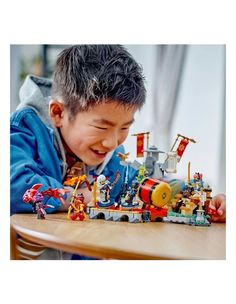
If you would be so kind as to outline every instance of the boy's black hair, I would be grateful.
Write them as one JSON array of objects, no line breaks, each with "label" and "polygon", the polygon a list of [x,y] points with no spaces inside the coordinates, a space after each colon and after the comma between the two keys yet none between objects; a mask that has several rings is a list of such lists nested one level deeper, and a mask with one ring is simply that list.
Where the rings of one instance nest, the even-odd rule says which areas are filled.
[{"label": "boy's black hair", "polygon": [[52,98],[62,100],[70,114],[71,120],[80,111],[85,111],[102,101],[104,102],[117,101],[122,105],[130,107],[134,106],[140,109],[145,102],[146,92],[144,84],[144,78],[142,74],[142,69],[124,47],[120,45],[75,45],[63,50],[59,55],[56,64],[54,72],[52,90]]}]

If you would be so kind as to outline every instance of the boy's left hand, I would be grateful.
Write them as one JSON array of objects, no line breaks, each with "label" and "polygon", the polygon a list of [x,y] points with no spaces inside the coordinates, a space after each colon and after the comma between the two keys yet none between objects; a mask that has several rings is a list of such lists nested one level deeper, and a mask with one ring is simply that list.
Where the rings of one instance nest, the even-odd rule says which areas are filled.
[{"label": "boy's left hand", "polygon": [[211,216],[212,222],[226,222],[226,198],[225,194],[216,194],[218,195],[214,196],[211,202],[209,207],[214,210],[217,212],[215,214]]}]

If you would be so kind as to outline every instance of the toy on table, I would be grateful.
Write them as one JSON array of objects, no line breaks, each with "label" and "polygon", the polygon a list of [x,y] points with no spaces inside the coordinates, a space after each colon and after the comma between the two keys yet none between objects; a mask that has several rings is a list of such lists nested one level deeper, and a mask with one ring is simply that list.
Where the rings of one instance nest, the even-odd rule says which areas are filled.
[{"label": "toy on table", "polygon": [[102,174],[97,177],[97,189],[99,193],[98,198],[98,206],[105,206],[107,207],[113,204],[113,202],[110,202],[110,191],[112,188],[111,182],[108,179],[107,181],[106,177]]},{"label": "toy on table", "polygon": [[120,172],[118,171],[117,170],[114,181],[112,183],[107,179],[105,175],[101,174],[99,175],[94,183],[93,200],[95,204],[99,207],[104,207],[106,208],[111,206],[114,205],[114,201],[110,200],[110,193],[111,189],[115,186],[118,181],[120,177]]},{"label": "toy on table", "polygon": [[148,172],[146,170],[145,166],[143,165],[139,167],[138,175],[137,175],[136,179],[140,182],[146,177],[148,176]]},{"label": "toy on table", "polygon": [[[193,179],[190,179],[190,162],[188,165],[188,177],[187,181],[166,178],[163,173],[176,173],[176,165],[180,160],[189,142],[195,143],[195,140],[182,135],[178,134],[176,139],[171,149],[167,154],[165,161],[163,163],[159,162],[159,154],[164,152],[159,150],[154,146],[148,147],[149,132],[132,135],[137,136],[137,157],[143,157],[146,151],[146,156],[142,165],[136,161],[130,162],[128,159],[129,153],[124,154],[119,152],[117,156],[121,159],[120,164],[125,166],[125,175],[118,201],[113,204],[96,204],[96,196],[97,190],[94,191],[93,200],[93,207],[89,209],[89,217],[93,219],[97,218],[116,221],[141,222],[155,221],[179,223],[187,224],[197,226],[209,226],[211,222],[210,216],[212,211],[209,207],[211,199],[211,188],[205,185],[202,178],[202,174],[198,172],[194,174]],[[131,166],[137,170],[137,175],[131,186],[128,186],[128,174]],[[109,202],[108,196],[111,190],[105,176],[101,177],[106,186],[107,192],[104,193],[107,195],[103,202]],[[147,150],[144,149],[144,140],[146,134],[147,136]],[[96,186],[96,182],[93,186],[102,189],[100,182]],[[175,150],[175,146],[179,140],[178,146]]]},{"label": "toy on table", "polygon": [[86,175],[81,175],[83,176],[73,177],[64,182],[64,185],[69,185],[73,187],[74,186],[75,187],[73,193],[70,200],[70,204],[68,210],[67,218],[69,219],[76,220],[77,218],[81,221],[83,221],[86,217],[85,213],[86,209],[86,206],[84,202],[84,197],[82,193],[77,194],[78,188],[84,184],[85,183],[90,192],[92,190],[91,186],[87,179]]},{"label": "toy on table", "polygon": [[167,214],[167,210],[161,207],[167,202],[170,197],[170,186],[166,183],[161,181],[155,180],[150,181],[150,178],[147,178],[147,181],[140,186],[139,182],[135,180],[127,191],[127,195],[124,199],[121,204],[114,204],[106,208],[100,205],[95,205],[89,209],[89,217],[92,219],[102,219],[116,221],[127,221],[133,223],[153,221],[158,221],[159,218],[163,218]]},{"label": "toy on table", "polygon": [[165,222],[180,223],[192,225],[197,226],[209,226],[211,223],[211,219],[209,209],[211,199],[211,189],[208,185],[204,187],[203,176],[202,174],[198,172],[193,175],[193,179],[190,179],[190,162],[188,165],[188,176],[187,181],[185,185],[185,189],[178,194],[175,195],[168,206],[168,211],[167,216],[162,220]]},{"label": "toy on table", "polygon": [[48,188],[47,190],[41,191],[37,190],[43,185],[41,184],[34,184],[30,189],[26,190],[26,191],[23,196],[23,202],[31,204],[33,212],[37,214],[37,218],[40,219],[45,219],[46,212],[45,209],[50,208],[48,207],[54,208],[54,206],[47,204],[43,203],[43,200],[45,196],[53,197],[54,198],[59,199],[61,203],[65,205],[65,202],[63,197],[68,190],[64,189],[60,189],[54,188],[56,189]]},{"label": "toy on table", "polygon": [[[126,192],[127,196],[122,197],[122,205],[124,206],[122,209],[121,203],[110,201],[109,198],[110,189],[116,184],[120,177],[120,171],[116,171],[116,176],[113,183],[107,182],[105,181],[107,180],[105,176],[99,177],[99,175],[97,179],[94,183],[93,188],[93,194],[92,205],[88,210],[89,218],[95,219],[103,219],[115,221],[143,222],[143,211],[134,207],[136,207],[136,203],[133,204],[133,200],[135,197],[137,190],[137,183],[134,182],[132,186]],[[102,193],[103,189],[104,189],[105,193]],[[106,185],[104,188],[102,185]],[[128,210],[131,209],[131,211]]]},{"label": "toy on table", "polygon": [[139,185],[139,184],[138,180],[133,180],[131,185],[127,190],[127,191],[125,195],[121,200],[121,207],[124,208],[133,208],[139,206],[139,202],[138,202],[136,197]]},{"label": "toy on table", "polygon": [[[183,194],[184,192],[176,194],[169,205],[169,203],[171,196],[171,186],[166,182],[155,179],[153,178],[145,177],[140,184],[135,182],[135,190],[131,196],[128,190],[126,199],[127,206],[123,203],[119,205],[113,205],[109,207],[94,206],[89,209],[89,217],[93,219],[102,219],[116,221],[127,221],[133,223],[154,221],[178,223],[188,224],[198,226],[210,226],[210,219],[209,212],[207,213],[205,209],[207,200],[205,195],[201,194],[201,192],[191,192],[191,195],[187,196]],[[132,197],[136,197],[136,201],[139,202],[139,206],[132,206]]]},{"label": "toy on table", "polygon": [[[205,212],[201,203],[198,204],[190,199],[181,198],[179,199],[173,199],[172,202],[172,208],[169,209],[166,216],[163,218],[163,222],[174,223],[187,224],[197,226],[209,226],[211,222],[210,220],[210,216]],[[177,200],[177,203],[174,201]]]},{"label": "toy on table", "polygon": [[84,197],[83,193],[78,193],[76,197],[74,199],[72,203],[70,203],[68,210],[68,216],[67,214],[68,219],[75,220],[78,218],[81,222],[82,221],[86,219],[86,215],[85,210],[86,212],[86,206],[84,202]]}]

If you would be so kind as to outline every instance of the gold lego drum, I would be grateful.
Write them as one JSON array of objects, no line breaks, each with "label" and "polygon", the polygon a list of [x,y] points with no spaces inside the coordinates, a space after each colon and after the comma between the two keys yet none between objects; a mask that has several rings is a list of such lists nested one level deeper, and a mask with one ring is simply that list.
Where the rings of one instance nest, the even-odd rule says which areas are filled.
[{"label": "gold lego drum", "polygon": [[158,207],[162,207],[167,204],[170,199],[171,195],[171,189],[168,183],[152,178],[145,178],[141,181],[138,192],[139,197],[144,203],[156,205],[154,206]]}]

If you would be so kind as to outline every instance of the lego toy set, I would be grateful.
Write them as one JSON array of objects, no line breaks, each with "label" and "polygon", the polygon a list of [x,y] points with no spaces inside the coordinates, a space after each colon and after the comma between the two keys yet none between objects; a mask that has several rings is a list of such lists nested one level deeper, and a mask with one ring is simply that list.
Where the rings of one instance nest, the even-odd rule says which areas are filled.
[{"label": "lego toy set", "polygon": [[[137,138],[137,157],[143,157],[146,151],[146,156],[142,165],[136,160],[132,162],[128,161],[129,153],[124,154],[120,153],[117,155],[120,159],[120,164],[125,167],[125,177],[122,183],[122,188],[117,201],[113,201],[110,197],[111,190],[119,180],[121,175],[118,171],[112,184],[107,177],[102,174],[96,177],[91,186],[85,175],[77,176],[72,176],[65,181],[63,185],[73,187],[74,191],[70,201],[67,218],[73,220],[85,220],[87,215],[90,219],[101,219],[113,221],[126,221],[132,223],[136,223],[153,221],[154,222],[179,223],[197,226],[209,226],[211,222],[211,216],[214,212],[209,206],[212,198],[211,195],[212,189],[203,181],[201,173],[196,172],[191,180],[190,175],[190,162],[188,165],[188,176],[186,181],[174,179],[167,179],[164,175],[165,173],[176,173],[176,167],[181,158],[188,143],[191,142],[195,143],[195,140],[182,135],[178,134],[170,152],[166,153],[166,157],[164,162],[159,162],[159,154],[164,152],[159,150],[154,146],[148,147],[149,132],[146,133],[134,134]],[[32,204],[33,211],[38,213],[38,218],[45,218],[45,209],[51,206],[41,203],[45,195],[52,196],[58,199],[63,203],[63,196],[67,190],[63,189],[50,189],[39,192],[38,190],[41,184],[37,184],[30,189],[26,191],[23,197],[24,202]],[[81,192],[77,193],[80,187],[84,182],[90,191],[92,191],[92,201],[86,206],[84,202],[84,197]],[[130,167],[136,168],[137,172],[136,178],[128,186],[128,174]],[[146,135],[148,148],[144,149],[144,141]],[[178,148],[174,148],[178,142]]]}]

